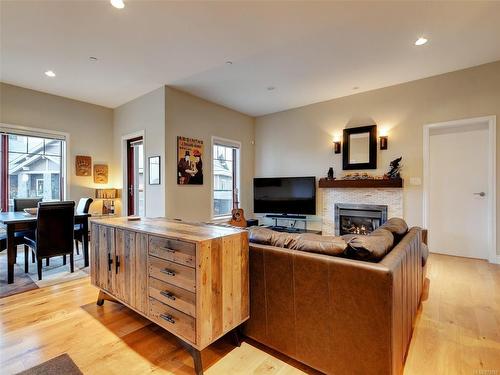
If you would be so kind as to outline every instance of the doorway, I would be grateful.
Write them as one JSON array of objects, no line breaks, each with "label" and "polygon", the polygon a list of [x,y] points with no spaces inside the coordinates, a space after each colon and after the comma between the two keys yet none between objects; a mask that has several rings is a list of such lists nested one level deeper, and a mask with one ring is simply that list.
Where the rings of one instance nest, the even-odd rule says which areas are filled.
[{"label": "doorway", "polygon": [[496,261],[495,162],[495,116],[425,125],[424,130],[424,227],[429,229],[429,248],[432,252],[455,256],[485,259]]},{"label": "doorway", "polygon": [[127,155],[127,213],[130,217],[132,215],[145,216],[145,204],[144,181],[145,181],[144,174],[144,146],[143,137],[139,136],[131,139],[127,139],[126,143]]}]

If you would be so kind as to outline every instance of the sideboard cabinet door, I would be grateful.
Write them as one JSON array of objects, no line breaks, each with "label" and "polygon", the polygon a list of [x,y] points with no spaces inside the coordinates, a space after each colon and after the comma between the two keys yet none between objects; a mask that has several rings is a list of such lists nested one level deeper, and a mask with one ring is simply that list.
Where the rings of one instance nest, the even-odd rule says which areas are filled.
[{"label": "sideboard cabinet door", "polygon": [[92,283],[106,291],[113,292],[114,290],[113,268],[114,264],[115,246],[115,229],[110,227],[94,224],[92,224],[91,231],[91,275],[91,279]]}]

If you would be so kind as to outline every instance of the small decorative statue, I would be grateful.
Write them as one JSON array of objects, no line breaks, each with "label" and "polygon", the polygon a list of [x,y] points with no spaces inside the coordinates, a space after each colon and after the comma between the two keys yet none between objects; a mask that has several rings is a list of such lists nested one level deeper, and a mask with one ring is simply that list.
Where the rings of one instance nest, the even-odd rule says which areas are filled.
[{"label": "small decorative statue", "polygon": [[334,176],[334,171],[332,167],[330,167],[328,171],[327,178],[327,179],[331,180],[335,179]]},{"label": "small decorative statue", "polygon": [[397,179],[401,178],[400,173],[402,166],[400,165],[401,159],[402,161],[402,156],[390,162],[390,169],[388,173],[384,175],[384,178],[391,179]]}]

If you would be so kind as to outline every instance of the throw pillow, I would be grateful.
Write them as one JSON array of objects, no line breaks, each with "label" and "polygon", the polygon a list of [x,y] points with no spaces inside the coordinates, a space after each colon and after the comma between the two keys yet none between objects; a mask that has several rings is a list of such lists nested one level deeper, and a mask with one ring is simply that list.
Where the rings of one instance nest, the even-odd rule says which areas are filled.
[{"label": "throw pillow", "polygon": [[394,243],[394,235],[388,230],[380,227],[368,235],[362,235],[353,237],[349,240],[348,240],[346,249],[344,253],[346,257],[359,260],[378,261],[382,259],[391,249]]}]

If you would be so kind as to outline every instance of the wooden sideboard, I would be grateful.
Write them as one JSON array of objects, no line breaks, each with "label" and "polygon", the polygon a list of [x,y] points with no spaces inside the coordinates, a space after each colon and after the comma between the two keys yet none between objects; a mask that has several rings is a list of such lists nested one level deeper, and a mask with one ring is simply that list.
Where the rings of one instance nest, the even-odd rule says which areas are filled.
[{"label": "wooden sideboard", "polygon": [[91,221],[91,282],[100,289],[97,304],[101,305],[107,300],[120,302],[159,325],[178,337],[193,357],[196,374],[203,374],[200,351],[225,334],[232,331],[239,344],[236,328],[249,318],[249,296],[248,235],[245,230],[175,221],[159,218],[154,219],[144,218],[138,221],[129,221],[125,218],[108,218]]}]

